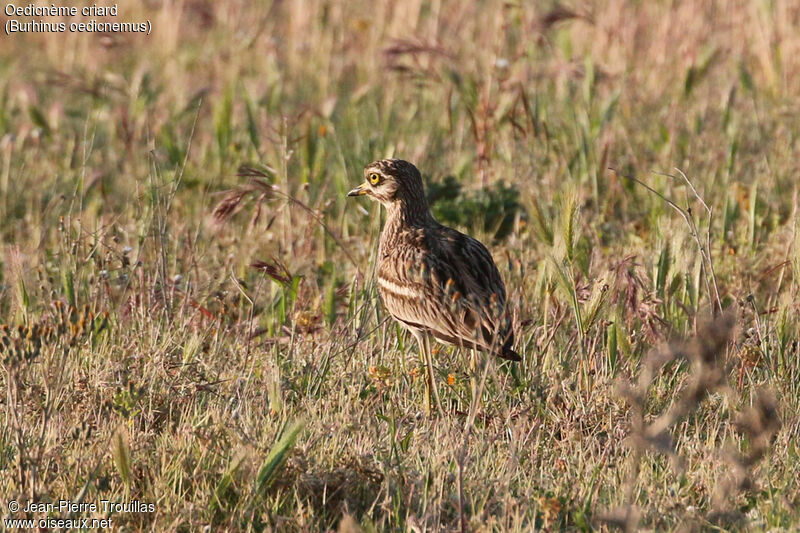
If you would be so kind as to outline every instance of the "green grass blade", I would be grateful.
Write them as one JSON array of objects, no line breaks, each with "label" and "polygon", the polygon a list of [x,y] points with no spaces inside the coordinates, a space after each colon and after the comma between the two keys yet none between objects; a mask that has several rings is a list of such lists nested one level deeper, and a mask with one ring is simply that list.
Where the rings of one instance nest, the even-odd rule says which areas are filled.
[{"label": "green grass blade", "polygon": [[289,452],[294,445],[298,436],[304,427],[304,421],[298,420],[285,429],[278,441],[274,444],[261,467],[256,478],[255,497],[263,497],[274,482],[278,475],[286,459]]}]

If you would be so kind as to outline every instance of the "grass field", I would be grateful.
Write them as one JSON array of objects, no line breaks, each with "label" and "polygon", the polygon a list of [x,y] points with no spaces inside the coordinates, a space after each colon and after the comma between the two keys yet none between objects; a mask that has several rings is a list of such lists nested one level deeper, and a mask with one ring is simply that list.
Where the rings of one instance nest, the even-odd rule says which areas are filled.
[{"label": "grass field", "polygon": [[[187,0],[120,4],[116,22],[152,21],[152,34],[3,34],[0,60],[0,323],[0,514],[26,519],[47,514],[8,511],[8,502],[152,502],[155,511],[111,513],[115,531],[333,531],[728,530],[800,529],[800,419],[798,182],[800,165],[800,7],[790,0],[565,3],[354,0],[263,2]],[[414,341],[388,318],[375,292],[374,263],[382,213],[376,204],[344,195],[362,180],[363,165],[384,157],[406,158],[422,169],[438,219],[478,238],[489,246],[506,282],[522,364],[488,361],[473,373],[464,353],[440,346],[435,367],[445,414],[423,416],[424,377]],[[108,517],[102,509],[74,517]]]}]

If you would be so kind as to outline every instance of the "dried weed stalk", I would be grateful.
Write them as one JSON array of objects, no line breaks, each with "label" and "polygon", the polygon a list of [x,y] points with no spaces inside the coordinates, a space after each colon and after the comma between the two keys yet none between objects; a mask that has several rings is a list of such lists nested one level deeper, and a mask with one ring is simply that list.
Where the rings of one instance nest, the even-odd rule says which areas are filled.
[{"label": "dried weed stalk", "polygon": [[685,183],[692,193],[696,201],[701,205],[707,216],[705,233],[701,236],[692,208],[688,201],[685,209],[636,177],[624,174],[609,166],[609,170],[626,179],[641,186],[658,197],[673,209],[680,214],[688,226],[691,236],[695,242],[701,256],[704,275],[704,281],[708,295],[713,298],[714,306],[713,310],[715,314],[723,312],[722,303],[719,289],[717,283],[711,247],[711,231],[713,220],[713,210],[704,200],[691,181],[684,172],[676,168],[681,177],[663,173],[655,173]]},{"label": "dried weed stalk", "polygon": [[708,517],[709,521],[716,524],[733,525],[742,521],[744,517],[740,513],[729,508],[729,503],[733,497],[740,493],[754,489],[755,485],[753,471],[761,459],[767,454],[775,436],[782,426],[780,419],[777,399],[771,390],[762,389],[756,392],[752,406],[737,414],[734,419],[734,428],[738,433],[746,438],[750,448],[745,452],[740,452],[734,448],[722,452],[722,458],[729,468],[728,475],[717,484],[712,494],[712,511]]},{"label": "dried weed stalk", "polygon": [[[601,521],[628,531],[636,530],[642,510],[634,506],[635,494],[642,459],[648,450],[666,455],[677,472],[683,472],[683,462],[676,449],[671,432],[678,422],[699,408],[706,396],[713,393],[736,394],[726,381],[729,371],[725,361],[726,350],[733,338],[734,318],[732,313],[728,312],[713,320],[699,326],[696,336],[686,341],[674,343],[653,351],[646,357],[636,384],[620,383],[618,392],[630,402],[630,433],[628,443],[632,451],[632,470],[626,486],[626,505],[601,517]],[[773,438],[781,426],[777,401],[773,393],[763,390],[757,393],[753,406],[737,414],[734,424],[737,431],[748,438],[750,445],[748,453],[726,452],[720,455],[730,470],[730,476],[715,487],[710,513],[705,518],[715,523],[736,521],[742,518],[728,510],[728,503],[733,496],[753,486],[753,469],[768,451]],[[681,392],[677,402],[650,422],[646,421],[646,399],[654,380],[666,363],[687,360],[691,366],[688,382]]]}]

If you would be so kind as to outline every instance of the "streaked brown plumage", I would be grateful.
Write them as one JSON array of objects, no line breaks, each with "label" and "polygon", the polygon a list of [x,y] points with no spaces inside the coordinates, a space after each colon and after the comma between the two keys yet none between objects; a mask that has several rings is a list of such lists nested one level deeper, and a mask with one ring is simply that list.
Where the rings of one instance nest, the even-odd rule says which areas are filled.
[{"label": "streaked brown plumage", "polygon": [[[477,240],[438,223],[430,212],[419,171],[413,164],[397,159],[387,159],[371,163],[364,169],[365,183],[349,192],[349,196],[366,195],[386,206],[388,216],[381,234],[378,254],[377,279],[380,295],[389,313],[415,335],[423,352],[428,352],[427,333],[443,342],[491,353],[508,360],[518,361],[522,358],[512,349],[513,337],[510,318],[507,312],[505,286],[488,250]],[[430,370],[430,353],[424,355],[428,360]]]}]

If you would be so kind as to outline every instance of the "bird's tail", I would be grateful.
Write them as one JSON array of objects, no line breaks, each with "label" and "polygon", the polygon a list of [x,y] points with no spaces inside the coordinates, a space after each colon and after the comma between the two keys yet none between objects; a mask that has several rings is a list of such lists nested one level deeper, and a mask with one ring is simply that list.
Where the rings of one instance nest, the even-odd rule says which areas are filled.
[{"label": "bird's tail", "polygon": [[518,362],[522,360],[522,357],[511,348],[513,341],[513,335],[503,346],[497,354],[500,358],[511,361]]},{"label": "bird's tail", "polygon": [[518,362],[522,360],[522,357],[517,353],[511,349],[504,347],[501,353],[496,354],[501,358],[509,361]]}]

